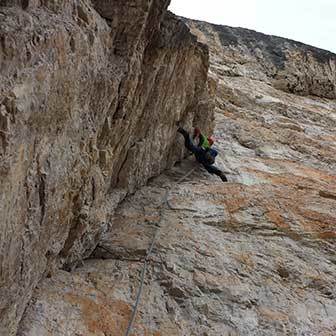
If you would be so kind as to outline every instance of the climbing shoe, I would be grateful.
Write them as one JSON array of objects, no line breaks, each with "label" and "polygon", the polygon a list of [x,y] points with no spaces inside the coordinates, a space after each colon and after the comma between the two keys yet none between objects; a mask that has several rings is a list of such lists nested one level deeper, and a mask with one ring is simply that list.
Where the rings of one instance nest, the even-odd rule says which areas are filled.
[{"label": "climbing shoe", "polygon": [[223,182],[228,182],[228,181],[225,175],[223,174],[225,173],[221,173],[219,176]]}]

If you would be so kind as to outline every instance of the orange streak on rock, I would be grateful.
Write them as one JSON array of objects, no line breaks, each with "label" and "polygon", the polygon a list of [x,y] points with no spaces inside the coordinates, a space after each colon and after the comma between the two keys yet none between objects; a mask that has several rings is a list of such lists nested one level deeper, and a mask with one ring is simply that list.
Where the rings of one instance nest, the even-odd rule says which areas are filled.
[{"label": "orange streak on rock", "polygon": [[131,307],[125,302],[120,300],[116,300],[109,302],[96,302],[85,297],[81,297],[73,294],[66,294],[65,297],[68,301],[74,305],[78,305],[80,308],[83,320],[89,332],[94,333],[103,333],[110,336],[120,336],[122,330],[126,330],[131,313]]}]

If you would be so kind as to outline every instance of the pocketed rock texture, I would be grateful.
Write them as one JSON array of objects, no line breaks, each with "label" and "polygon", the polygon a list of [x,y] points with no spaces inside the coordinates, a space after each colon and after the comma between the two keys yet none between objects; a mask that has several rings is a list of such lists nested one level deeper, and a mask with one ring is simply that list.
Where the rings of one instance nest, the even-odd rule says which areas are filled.
[{"label": "pocketed rock texture", "polygon": [[68,270],[74,268],[79,260],[89,256],[109,224],[114,210],[127,193],[133,192],[150,178],[158,175],[165,169],[172,166],[183,153],[180,146],[176,147],[176,122],[181,121],[185,124],[206,124],[211,130],[213,115],[207,89],[208,49],[196,40],[184,23],[166,11],[169,0],[122,0],[98,1],[66,0],[0,1],[0,207],[1,219],[0,244],[0,335],[13,335],[34,289],[41,279],[63,265]]},{"label": "pocketed rock texture", "polygon": [[[269,77],[259,61],[251,56],[248,63],[242,64],[234,60],[244,56],[247,46],[242,42],[234,47],[220,41],[217,26],[189,21],[189,25],[202,41],[209,43],[212,81],[217,81],[216,104],[216,146],[221,152],[216,164],[226,171],[230,183],[222,183],[217,177],[211,176],[190,158],[177,165],[122,202],[111,220],[111,224],[91,257],[72,273],[61,271],[40,283],[21,323],[18,336],[51,335],[124,335],[129,321],[140,283],[143,259],[159,225],[160,229],[146,274],[142,298],[131,335],[258,336],[269,335],[332,336],[336,334],[336,101],[326,98],[331,92],[322,90],[321,97],[311,96],[305,97],[283,92]],[[170,189],[167,206],[162,206],[166,189]],[[289,72],[296,67],[288,55],[287,66]],[[245,67],[251,69],[237,76],[235,72]],[[318,53],[321,51],[301,45],[301,48]],[[308,69],[312,65],[308,62],[300,65]],[[329,53],[332,63],[336,56]],[[231,29],[237,34],[242,31]]]}]

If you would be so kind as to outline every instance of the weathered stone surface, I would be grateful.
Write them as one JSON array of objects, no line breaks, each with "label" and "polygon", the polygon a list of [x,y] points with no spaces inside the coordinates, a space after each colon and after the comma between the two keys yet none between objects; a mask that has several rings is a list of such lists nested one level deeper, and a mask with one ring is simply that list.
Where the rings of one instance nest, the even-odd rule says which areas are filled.
[{"label": "weathered stone surface", "polygon": [[166,11],[167,0],[110,1],[109,5],[115,10],[107,21],[103,11],[97,12],[89,1],[71,0],[64,1],[44,0],[40,1],[0,1],[0,207],[1,219],[0,244],[0,335],[13,335],[32,292],[41,278],[63,265],[67,269],[72,269],[78,261],[90,255],[103,233],[108,227],[115,208],[128,192],[132,192],[175,162],[183,153],[175,144],[176,121],[181,120],[189,125],[202,122],[207,123],[210,129],[213,116],[209,109],[207,91],[208,49],[198,42],[185,25]]},{"label": "weathered stone surface", "polygon": [[[226,71],[230,66],[218,45],[213,44],[212,31],[209,38],[211,54],[211,78],[218,83],[216,94],[216,144],[221,153],[217,163],[227,174],[230,183],[225,184],[196,166],[195,171],[183,181],[177,184],[181,177],[195,168],[193,159],[185,160],[121,203],[114,216],[110,227],[89,260],[72,273],[59,272],[52,278],[41,283],[26,313],[19,332],[20,336],[71,334],[88,335],[124,335],[140,283],[141,261],[150,245],[160,220],[160,210],[166,188],[171,188],[168,199],[169,207],[163,211],[160,232],[149,265],[142,299],[134,326],[133,335],[205,335],[212,336],[247,335],[251,336],[290,335],[324,335],[332,336],[336,334],[336,212],[335,207],[336,173],[336,101],[323,98],[295,96],[272,87],[265,74],[262,82],[263,71],[255,60],[253,72],[258,75],[254,79],[248,74],[237,77]],[[206,41],[203,31],[194,31]],[[64,311],[70,318],[64,323]]]},{"label": "weathered stone surface", "polygon": [[[333,95],[334,85],[324,85],[335,77],[333,55],[328,53],[330,68],[316,56],[320,52],[307,47],[277,40],[279,58],[273,59],[273,38],[264,37],[250,45],[242,39],[243,31],[228,30],[239,37],[237,44],[225,36],[220,40],[218,33],[222,28],[200,23],[188,22],[201,41],[209,43],[211,55],[210,89],[216,92],[216,144],[221,153],[217,163],[227,174],[230,183],[224,184],[198,167],[181,183],[176,182],[195,167],[194,160],[187,160],[152,181],[145,187],[125,199],[126,189],[132,190],[148,177],[173,163],[179,151],[173,130],[173,120],[182,119],[187,128],[193,121],[203,127],[208,122],[199,118],[201,110],[206,108],[208,102],[202,89],[188,84],[203,83],[206,78],[203,53],[176,19],[169,15],[161,24],[162,36],[156,34],[144,50],[142,42],[135,50],[132,42],[127,50],[118,48],[118,57],[112,56],[116,71],[121,70],[119,92],[112,109],[118,120],[127,117],[132,105],[135,121],[133,126],[125,126],[123,120],[116,124],[112,117],[104,122],[98,141],[77,149],[78,157],[91,167],[80,179],[62,186],[61,165],[54,181],[60,180],[60,189],[74,190],[72,223],[66,225],[58,216],[54,222],[61,223],[62,227],[47,226],[55,244],[69,237],[48,259],[50,266],[61,249],[69,265],[86,246],[88,256],[98,238],[102,238],[90,258],[71,272],[55,271],[39,283],[19,328],[18,336],[55,335],[124,335],[138,290],[143,258],[160,221],[160,229],[146,277],[143,296],[132,335],[266,335],[321,335],[332,336],[336,334],[336,210],[335,206],[336,174],[336,103]],[[49,206],[41,206],[40,200],[47,199],[46,204],[59,204],[49,194],[49,178],[36,160],[33,171],[42,172],[36,177],[32,172],[27,181],[36,181],[35,203],[40,217],[46,222]],[[304,80],[288,80],[293,86],[292,93],[316,95],[304,97],[284,92],[283,87],[272,77],[275,72],[290,76],[303,73]],[[1,128],[13,131],[10,103],[6,101],[0,112]],[[110,27],[101,21],[112,43],[124,39],[122,30],[113,30],[112,15],[106,14]],[[91,170],[103,175],[101,185],[119,187],[106,197]],[[24,257],[39,259],[41,270],[46,270],[37,244]],[[160,220],[161,205],[166,188],[170,188],[169,209],[165,209]],[[146,165],[149,153],[157,153],[164,149],[163,156],[152,158],[159,167],[151,168]],[[62,145],[57,148],[61,161],[64,165],[70,160]],[[22,172],[22,161],[18,158],[13,182]],[[132,33],[132,41],[142,40],[144,36],[140,30]],[[116,139],[129,149],[126,161]],[[3,147],[13,146],[9,137],[2,137]],[[163,109],[167,105],[174,107],[184,107],[183,112]],[[116,153],[115,160],[123,157],[123,163],[111,161],[108,153]],[[311,81],[317,73],[322,76],[321,82],[313,85]],[[153,134],[160,135],[156,148],[150,140]],[[16,258],[2,260],[14,263],[6,270],[15,270]],[[256,55],[251,52],[254,43],[262,45]],[[93,127],[98,123],[87,118],[82,123]],[[31,153],[44,151],[38,141]],[[171,126],[165,134],[159,120]],[[164,111],[160,119],[155,119],[154,110]],[[134,77],[127,64],[140,71]],[[96,158],[93,165],[82,152]],[[189,94],[176,101],[177,92]],[[104,100],[101,94],[91,109]],[[127,140],[141,148],[135,152]],[[91,110],[83,107],[82,119]],[[145,139],[146,146],[139,146],[138,139]],[[146,16],[139,13],[138,19],[147,22]],[[14,241],[8,245],[15,256]],[[12,293],[17,293],[17,283],[13,283]],[[69,129],[66,139],[75,137]],[[4,165],[2,169],[12,169],[13,165]],[[298,60],[289,56],[298,52]],[[196,105],[196,117],[190,114]],[[70,206],[65,198],[64,209]],[[189,43],[195,47],[183,49]],[[308,61],[303,62],[306,50]],[[103,14],[103,7],[95,7]],[[34,236],[35,230],[26,233]],[[146,105],[151,95],[154,99]],[[65,209],[64,218],[69,218]]]},{"label": "weathered stone surface", "polygon": [[[324,184],[324,180],[302,165],[283,161],[282,172],[275,172],[278,160],[251,158],[260,168],[247,173],[244,166],[238,167],[236,179],[254,178],[254,183],[249,185],[236,182],[225,184],[197,170],[185,181],[177,185],[176,181],[195,166],[193,161],[187,161],[122,203],[116,215],[111,228],[100,245],[112,253],[98,247],[93,257],[73,273],[59,272],[56,276],[41,283],[26,314],[18,335],[23,336],[44,335],[101,335],[124,335],[140,282],[141,260],[150,244],[159,220],[160,207],[166,187],[171,188],[169,199],[170,208],[163,212],[160,232],[148,270],[142,299],[133,331],[134,335],[280,335],[287,333],[298,335],[332,335],[336,332],[335,287],[336,259],[332,232],[335,228],[336,213],[333,202],[318,196],[317,192]],[[336,188],[335,177],[327,174],[323,177],[328,180],[331,188]],[[273,172],[265,172],[266,167],[273,168]],[[310,191],[301,187],[307,183]]]},{"label": "weathered stone surface", "polygon": [[319,49],[291,40],[267,35],[247,29],[208,24],[203,22],[188,20],[189,25],[203,42],[209,41],[210,48],[213,53],[215,61],[212,65],[217,73],[235,77],[247,77],[252,79],[264,81],[284,91],[301,95],[313,95],[332,99],[336,99],[336,55],[328,51]]}]

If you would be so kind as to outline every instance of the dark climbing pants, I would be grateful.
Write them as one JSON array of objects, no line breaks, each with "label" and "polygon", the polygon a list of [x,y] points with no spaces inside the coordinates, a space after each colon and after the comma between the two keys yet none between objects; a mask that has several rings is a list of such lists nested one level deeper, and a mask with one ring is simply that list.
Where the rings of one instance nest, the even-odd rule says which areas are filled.
[{"label": "dark climbing pants", "polygon": [[218,176],[221,176],[222,172],[222,171],[218,169],[218,168],[213,165],[207,165],[203,164],[204,168],[211,174],[214,174]]},{"label": "dark climbing pants", "polygon": [[214,174],[218,176],[222,176],[223,175],[222,171],[213,165],[206,164],[205,151],[200,147],[194,145],[192,141],[188,132],[184,130],[179,131],[183,136],[185,140],[185,147],[194,154],[198,162],[202,164],[207,171],[211,174]]}]

